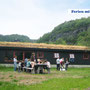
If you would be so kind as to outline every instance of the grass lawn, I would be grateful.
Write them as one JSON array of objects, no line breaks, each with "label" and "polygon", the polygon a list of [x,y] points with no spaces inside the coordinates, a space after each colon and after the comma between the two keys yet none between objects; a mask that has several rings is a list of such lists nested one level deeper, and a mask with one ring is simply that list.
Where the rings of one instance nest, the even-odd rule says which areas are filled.
[{"label": "grass lawn", "polygon": [[51,69],[51,73],[49,74],[33,74],[22,72],[21,73],[15,72],[14,73],[13,68],[4,67],[0,67],[0,90],[90,90],[90,68],[68,68],[68,71],[57,71],[55,68]]}]

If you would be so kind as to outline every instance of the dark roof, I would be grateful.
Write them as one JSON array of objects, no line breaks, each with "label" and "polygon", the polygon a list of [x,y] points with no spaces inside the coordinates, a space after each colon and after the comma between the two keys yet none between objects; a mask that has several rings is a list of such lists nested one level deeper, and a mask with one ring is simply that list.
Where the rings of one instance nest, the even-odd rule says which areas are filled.
[{"label": "dark roof", "polygon": [[32,43],[18,42],[0,42],[0,47],[18,47],[22,48],[20,47],[25,48],[37,48],[50,49],[56,49],[69,50],[85,50],[90,51],[90,47],[84,46],[79,46],[65,45],[58,45],[52,44],[38,43]]}]

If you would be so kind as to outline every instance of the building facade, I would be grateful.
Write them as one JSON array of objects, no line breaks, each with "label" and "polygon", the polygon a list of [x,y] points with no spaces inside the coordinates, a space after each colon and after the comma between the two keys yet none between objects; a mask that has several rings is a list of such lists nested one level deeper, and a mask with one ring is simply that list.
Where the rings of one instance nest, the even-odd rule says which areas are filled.
[{"label": "building facade", "polygon": [[62,45],[42,44],[28,43],[12,42],[0,42],[0,63],[4,63],[2,64],[7,63],[7,64],[9,63],[13,63],[13,58],[16,54],[18,60],[25,60],[25,58],[29,58],[27,59],[31,58],[32,54],[34,54],[36,60],[39,59],[43,60],[47,60],[50,61],[51,64],[56,64],[56,60],[59,56],[59,58],[64,58],[65,61],[66,59],[67,58],[70,62],[70,64],[83,65],[89,65],[90,63],[90,49],[89,47],[75,46]]}]

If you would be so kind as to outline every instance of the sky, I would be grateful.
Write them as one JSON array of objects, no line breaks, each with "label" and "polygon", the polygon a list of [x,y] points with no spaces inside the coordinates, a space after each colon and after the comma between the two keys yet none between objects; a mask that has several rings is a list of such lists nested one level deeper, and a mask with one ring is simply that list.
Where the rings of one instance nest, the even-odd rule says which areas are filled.
[{"label": "sky", "polygon": [[0,34],[6,35],[15,34],[25,35],[29,37],[31,39],[37,39],[44,35],[46,33],[51,32],[54,28],[60,24],[66,22],[64,21],[68,21],[82,18],[83,17],[89,17],[90,15],[90,13],[71,13],[70,11],[74,9],[78,10],[85,9],[90,10],[90,0],[0,0]]}]

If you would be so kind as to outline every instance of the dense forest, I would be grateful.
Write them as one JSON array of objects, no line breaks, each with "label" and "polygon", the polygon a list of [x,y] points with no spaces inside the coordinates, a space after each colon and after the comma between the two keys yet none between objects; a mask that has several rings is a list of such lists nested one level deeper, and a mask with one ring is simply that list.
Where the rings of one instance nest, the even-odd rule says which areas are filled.
[{"label": "dense forest", "polygon": [[0,41],[15,42],[34,42],[34,40],[31,40],[29,37],[24,35],[13,34],[11,35],[0,35]]},{"label": "dense forest", "polygon": [[86,18],[84,18],[73,20],[66,22],[63,23],[55,27],[52,31],[52,32],[47,33],[45,34],[37,40],[33,40],[28,37],[29,36],[15,34],[9,35],[0,35],[0,41],[16,42],[31,42],[35,43],[33,42],[41,43],[56,44],[72,45],[85,45],[90,46],[90,17]]},{"label": "dense forest", "polygon": [[90,17],[86,18],[84,18],[73,20],[66,22],[63,23],[55,27],[52,31],[52,32],[47,33],[43,35],[43,36],[38,39],[37,43],[42,43],[57,44],[62,44],[66,45],[64,44],[71,45],[90,45]]}]

